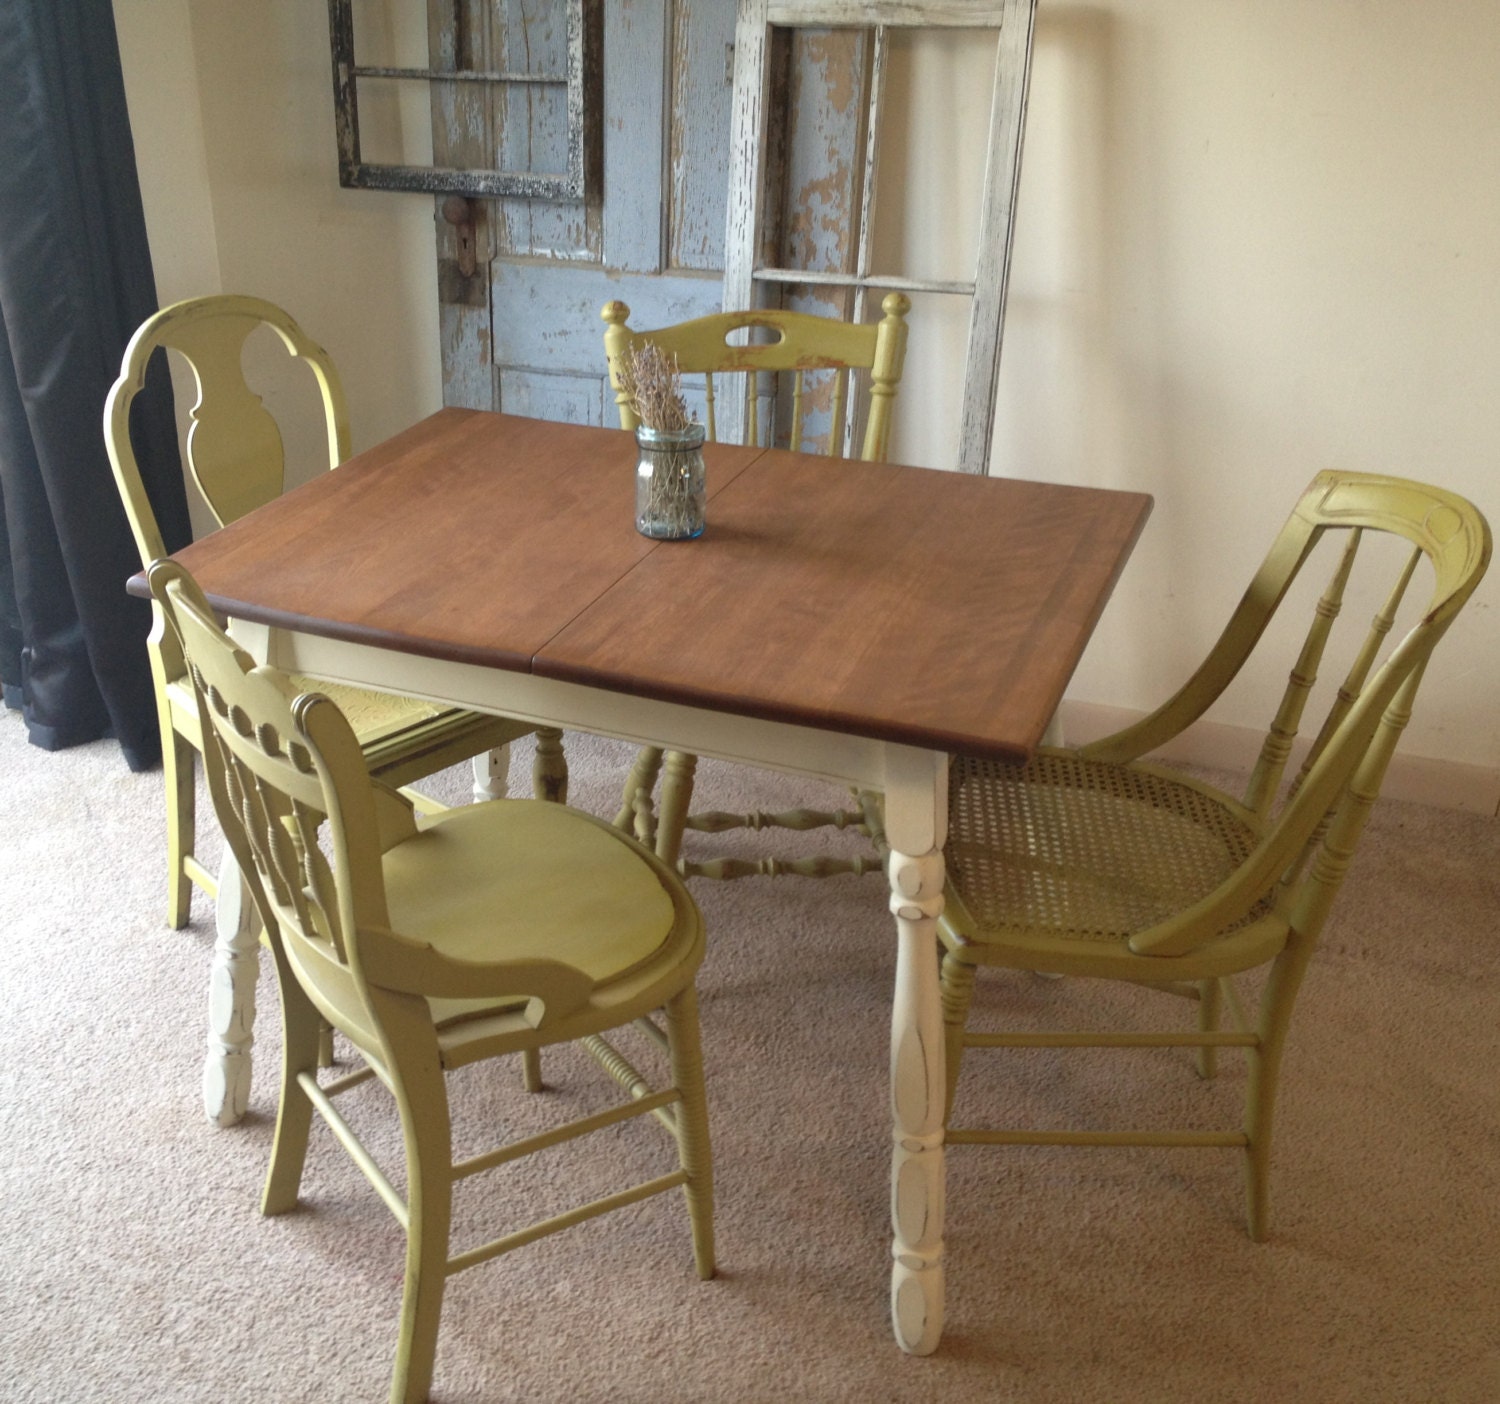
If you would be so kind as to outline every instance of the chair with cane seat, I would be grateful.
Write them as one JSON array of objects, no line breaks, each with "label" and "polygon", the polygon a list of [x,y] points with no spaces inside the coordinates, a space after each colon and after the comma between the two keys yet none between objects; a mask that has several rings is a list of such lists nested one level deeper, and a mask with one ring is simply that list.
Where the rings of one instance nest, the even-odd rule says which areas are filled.
[{"label": "chair with cane seat", "polygon": [[[144,567],[167,554],[131,445],[130,406],[143,387],[149,363],[159,349],[180,355],[193,373],[198,394],[184,451],[185,462],[219,526],[280,495],[284,485],[286,457],[278,424],[246,382],[242,361],[246,339],[264,327],[311,372],[323,407],[329,467],[335,467],[349,456],[349,422],[341,384],[331,359],[282,309],[257,298],[230,295],[195,298],[166,307],[142,324],[127,346],[120,374],[106,401],[104,428],[109,455]],[[503,793],[507,743],[533,732],[538,735],[537,784],[552,798],[566,798],[566,775],[558,731],[412,699],[324,683],[355,726],[375,776],[398,787],[474,757],[478,797]],[[195,858],[193,753],[202,751],[196,708],[179,651],[158,617],[148,643],[159,714],[167,795],[169,922],[175,928],[187,923],[192,883],[216,897],[217,881]]]},{"label": "chair with cane seat", "polygon": [[[1196,1047],[1201,1075],[1213,1077],[1218,1048],[1243,1048],[1249,1060],[1243,1124],[1227,1131],[1039,1131],[966,1129],[950,1124],[949,1143],[1238,1147],[1244,1154],[1249,1235],[1259,1241],[1267,1232],[1271,1133],[1279,1073],[1294,1001],[1434,649],[1484,574],[1491,552],[1490,528],[1471,504],[1446,491],[1391,477],[1328,471],[1307,489],[1207,659],[1179,692],[1148,717],[1113,736],[1071,750],[1045,749],[1021,768],[958,756],[951,765],[946,907],[939,921],[951,1123],[965,1048]],[[1311,556],[1335,557],[1242,799],[1146,760],[1204,714],[1264,643],[1282,642],[1273,620]],[[977,1032],[967,1028],[976,970],[988,966],[1128,982],[1197,999],[1197,1029],[1160,1032]],[[1351,640],[1341,683],[1313,692],[1342,604],[1373,588],[1374,623]],[[1327,698],[1327,708],[1300,760],[1290,763],[1310,695]],[[1258,971],[1265,979],[1255,1011],[1244,1008],[1231,977]],[[1430,597],[1402,605],[1409,585],[1424,560],[1432,576]],[[1377,578],[1364,585],[1355,566],[1372,567]],[[1414,615],[1403,635],[1391,631]],[[1065,1000],[1070,981],[1052,993]]]},{"label": "chair with cane seat", "polygon": [[[279,1114],[261,1210],[276,1215],[296,1206],[313,1111],[319,1112],[407,1232],[406,1274],[391,1399],[399,1404],[428,1397],[446,1277],[599,1214],[681,1187],[685,1194],[699,1276],[713,1276],[712,1183],[694,980],[705,949],[701,916],[677,873],[608,823],[564,806],[532,800],[498,800],[445,811],[421,823],[404,797],[371,779],[356,736],[334,703],[316,693],[295,696],[286,676],[254,662],[222,631],[190,575],[165,560],[148,572],[153,595],[180,641],[198,701],[207,777],[214,807],[265,926],[276,963],[283,1015],[284,1055]],[[676,1149],[676,1168],[482,1245],[450,1252],[450,1219],[455,1185],[474,1174],[643,1115],[661,1121]],[[445,1073],[471,1063],[576,1040],[625,1090],[619,1104],[455,1163]],[[374,1077],[392,1093],[406,1146],[406,1195],[401,1196],[333,1104],[340,1094]],[[666,1051],[671,1083],[657,1091],[603,1034],[635,1023]],[[317,1044],[323,1019],[351,1041],[366,1066],[320,1085]],[[665,1028],[649,1016],[664,1009]]]},{"label": "chair with cane seat", "polygon": [[[894,401],[904,366],[910,300],[899,292],[884,297],[881,320],[866,325],[772,308],[716,314],[653,330],[634,331],[627,325],[630,308],[620,301],[603,307],[605,352],[622,428],[633,431],[640,423],[622,368],[633,349],[648,343],[659,347],[685,377],[702,377],[707,438],[717,439],[718,376],[740,375],[744,383],[746,442],[813,452],[814,439],[829,457],[844,457],[857,441],[861,461],[883,461],[887,453]],[[730,830],[852,828],[879,842],[879,799],[873,794],[858,795],[858,810],[826,811],[801,808],[781,813],[682,813],[697,764],[695,756],[643,747],[628,780],[617,821],[648,840],[664,834],[657,851],[675,855],[681,828],[717,833]],[[873,851],[870,857],[716,858],[679,864],[685,875],[718,878],[789,874],[818,877],[881,870],[881,860]],[[666,757],[660,815],[652,812],[651,796]],[[869,387],[861,399],[856,371]]]}]

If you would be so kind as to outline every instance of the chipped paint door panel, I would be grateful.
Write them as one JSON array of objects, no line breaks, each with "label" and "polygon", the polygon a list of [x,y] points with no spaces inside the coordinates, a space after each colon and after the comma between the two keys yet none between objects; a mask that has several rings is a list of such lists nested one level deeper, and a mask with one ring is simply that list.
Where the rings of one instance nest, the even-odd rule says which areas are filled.
[{"label": "chipped paint door panel", "polygon": [[[598,103],[604,156],[583,200],[574,202],[511,198],[470,202],[476,255],[472,274],[459,268],[459,229],[436,215],[445,404],[493,408],[574,422],[603,423],[607,403],[600,308],[615,297],[630,303],[646,323],[702,315],[720,308],[731,80],[728,60],[736,16],[732,0],[607,0],[597,10],[603,61],[587,100]],[[567,37],[563,0],[429,0],[429,39],[434,55],[516,72],[560,66]],[[520,85],[486,108],[434,105],[434,154],[459,161],[499,150],[510,167],[555,160],[567,116],[544,90]]]}]

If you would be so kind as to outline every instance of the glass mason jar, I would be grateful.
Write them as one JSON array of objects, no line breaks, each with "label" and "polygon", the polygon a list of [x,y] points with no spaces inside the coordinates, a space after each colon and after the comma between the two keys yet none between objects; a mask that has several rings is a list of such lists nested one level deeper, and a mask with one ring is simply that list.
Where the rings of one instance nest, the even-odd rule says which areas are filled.
[{"label": "glass mason jar", "polygon": [[696,422],[681,430],[654,430],[641,425],[635,432],[638,448],[636,480],[636,528],[641,534],[654,539],[692,539],[702,534],[705,526],[705,470],[702,451],[706,427]]}]

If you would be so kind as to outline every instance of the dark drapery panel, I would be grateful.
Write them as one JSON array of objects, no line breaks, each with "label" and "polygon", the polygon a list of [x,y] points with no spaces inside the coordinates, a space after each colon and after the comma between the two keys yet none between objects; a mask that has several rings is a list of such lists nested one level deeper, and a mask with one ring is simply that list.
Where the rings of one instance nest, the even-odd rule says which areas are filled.
[{"label": "dark drapery panel", "polygon": [[[7,702],[21,705],[32,742],[52,750],[113,734],[134,770],[159,761],[159,738],[144,640],[151,624],[148,604],[125,595],[124,582],[140,566],[101,437],[103,405],[131,333],[157,306],[110,0],[5,0],[0,6],[0,326],[0,493],[7,557],[0,569],[0,672]],[[168,387],[164,375],[137,405],[133,434],[164,539],[171,550],[191,539]]]}]

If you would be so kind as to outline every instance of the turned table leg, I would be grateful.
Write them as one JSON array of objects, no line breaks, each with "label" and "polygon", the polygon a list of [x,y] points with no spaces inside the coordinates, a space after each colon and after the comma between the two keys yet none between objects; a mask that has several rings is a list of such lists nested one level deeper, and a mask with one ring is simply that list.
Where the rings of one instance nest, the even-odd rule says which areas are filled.
[{"label": "turned table leg", "polygon": [[208,1052],[203,1071],[204,1108],[208,1118],[223,1127],[240,1121],[248,1105],[251,1083],[253,1030],[256,1008],[256,987],[259,969],[259,926],[252,902],[248,900],[240,870],[227,846],[220,870],[215,919],[217,932],[210,975]]},{"label": "turned table leg", "polygon": [[474,757],[471,763],[473,778],[473,800],[477,803],[489,800],[506,798],[508,793],[508,774],[511,752],[510,745],[506,744]]},{"label": "turned table leg", "polygon": [[898,943],[892,1020],[890,1065],[893,1138],[891,1193],[892,1243],[891,1312],[896,1344],[909,1353],[923,1355],[935,1350],[941,1337],[944,1311],[943,1240],[945,1199],[944,1114],[946,1091],[943,1026],[938,975],[936,924],[943,907],[944,871],[942,848],[946,826],[946,758],[906,752],[893,760],[886,796],[886,822],[891,844],[887,865]]}]

